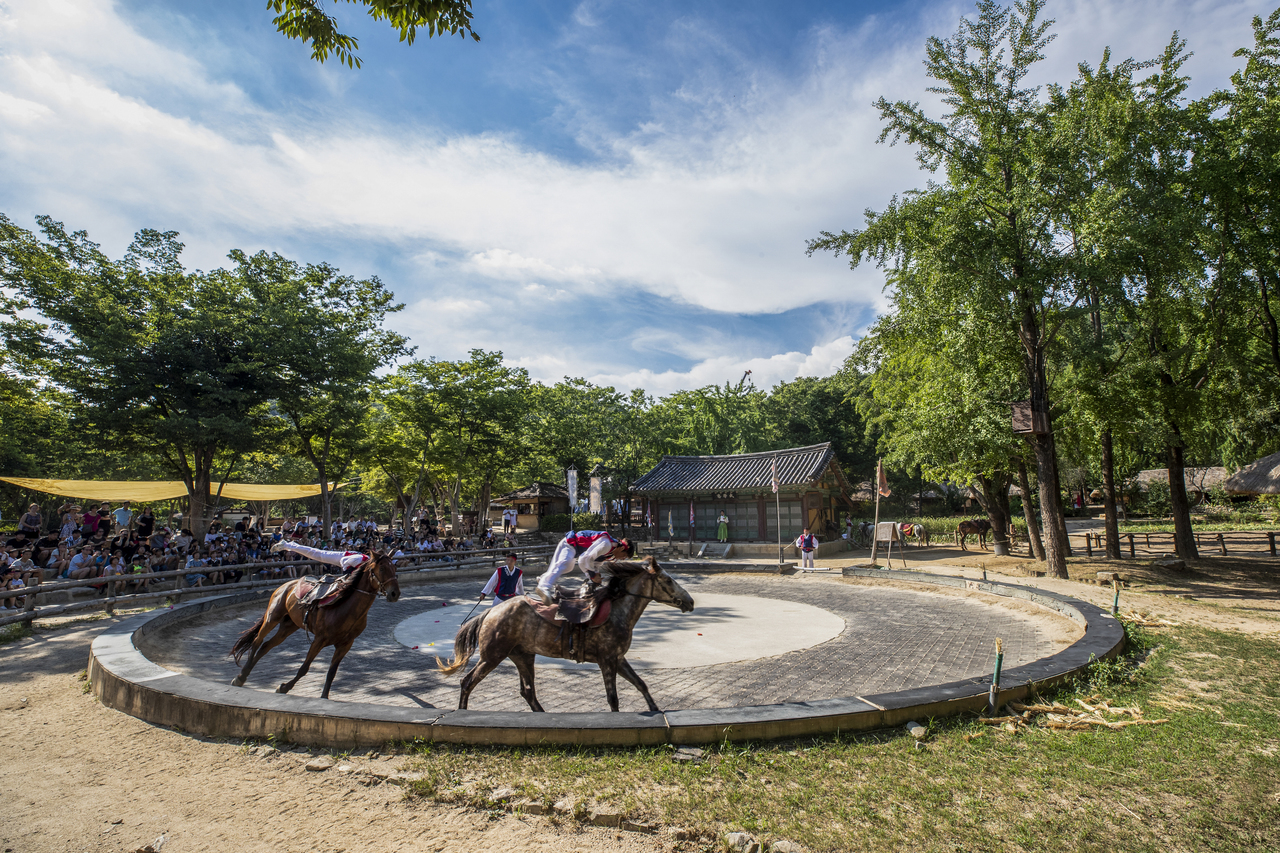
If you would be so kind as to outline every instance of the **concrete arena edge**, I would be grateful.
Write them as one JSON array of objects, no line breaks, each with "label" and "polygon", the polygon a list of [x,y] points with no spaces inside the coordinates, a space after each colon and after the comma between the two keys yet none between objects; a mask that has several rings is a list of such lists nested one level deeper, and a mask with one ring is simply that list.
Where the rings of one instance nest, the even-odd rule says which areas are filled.
[{"label": "concrete arena edge", "polygon": [[[270,589],[207,598],[127,619],[103,632],[92,643],[87,671],[92,690],[104,705],[153,724],[204,736],[234,739],[269,738],[306,745],[337,748],[377,747],[393,740],[512,746],[559,745],[629,746],[779,739],[893,727],[914,719],[949,716],[986,709],[990,676],[874,695],[764,705],[656,712],[528,712],[426,709],[297,697],[215,683],[162,668],[144,656],[134,641],[158,628],[212,611],[266,599]],[[947,587],[1024,600],[1057,612],[1081,625],[1085,634],[1070,646],[1051,656],[1002,672],[1000,702],[1018,700],[1071,678],[1096,660],[1112,658],[1124,651],[1124,627],[1106,611],[1080,600],[1029,587],[928,573],[847,567],[843,576]],[[739,567],[687,563],[669,567],[679,572],[718,573],[741,571]],[[430,582],[463,572],[424,572],[412,581]]]}]

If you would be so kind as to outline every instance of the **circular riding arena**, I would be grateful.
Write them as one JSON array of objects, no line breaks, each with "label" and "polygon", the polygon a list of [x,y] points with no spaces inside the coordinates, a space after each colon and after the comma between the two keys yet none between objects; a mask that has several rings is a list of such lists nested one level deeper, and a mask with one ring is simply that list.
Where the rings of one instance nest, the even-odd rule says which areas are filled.
[{"label": "circular riding arena", "polygon": [[329,700],[318,699],[330,653],[326,650],[289,696],[272,692],[298,670],[307,645],[299,633],[259,662],[244,689],[229,686],[238,669],[226,653],[238,636],[262,614],[266,594],[254,592],[201,600],[124,622],[95,640],[90,662],[91,684],[105,704],[149,721],[211,736],[280,738],[330,746],[360,746],[413,738],[452,742],[516,744],[556,743],[635,744],[783,737],[882,727],[915,718],[945,715],[985,707],[997,637],[1004,641],[1003,701],[1025,695],[1035,686],[1062,680],[1091,662],[1118,653],[1124,640],[1121,625],[1093,605],[1034,589],[923,573],[846,569],[845,576],[712,573],[690,565],[669,571],[695,597],[695,611],[686,615],[654,602],[640,619],[628,658],[664,711],[649,714],[639,693],[619,678],[620,713],[610,713],[597,666],[538,658],[537,696],[549,713],[532,714],[520,696],[517,670],[507,661],[475,688],[467,711],[456,711],[460,679],[436,672],[435,658],[451,655],[453,633],[475,603],[476,578],[418,582],[406,575],[399,603],[376,602],[366,630],[343,662]]}]

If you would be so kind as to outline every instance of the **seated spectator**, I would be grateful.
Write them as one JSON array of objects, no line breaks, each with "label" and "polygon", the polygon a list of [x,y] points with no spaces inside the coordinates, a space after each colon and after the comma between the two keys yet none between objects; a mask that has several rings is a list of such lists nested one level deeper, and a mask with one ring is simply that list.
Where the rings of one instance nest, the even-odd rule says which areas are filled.
[{"label": "seated spectator", "polygon": [[14,562],[9,567],[11,571],[16,571],[26,587],[34,583],[43,583],[44,577],[44,570],[33,559],[33,553],[30,549],[22,552],[20,558]]},{"label": "seated spectator", "polygon": [[194,542],[194,537],[189,529],[182,528],[178,536],[174,538],[173,543],[179,554],[185,555],[192,550],[192,546]]},{"label": "seated spectator", "polygon": [[68,562],[68,567],[62,576],[71,579],[81,580],[94,577],[97,569],[91,549],[87,544],[80,547]]},{"label": "seated spectator", "polygon": [[188,587],[200,587],[204,585],[205,575],[197,570],[205,568],[205,560],[200,557],[195,551],[188,557],[185,568],[189,571],[184,577]]},{"label": "seated spectator", "polygon": [[[0,591],[11,592],[24,589],[24,583],[19,574],[10,564],[0,569]],[[10,595],[0,598],[0,605],[5,609],[22,609],[25,598]]]}]

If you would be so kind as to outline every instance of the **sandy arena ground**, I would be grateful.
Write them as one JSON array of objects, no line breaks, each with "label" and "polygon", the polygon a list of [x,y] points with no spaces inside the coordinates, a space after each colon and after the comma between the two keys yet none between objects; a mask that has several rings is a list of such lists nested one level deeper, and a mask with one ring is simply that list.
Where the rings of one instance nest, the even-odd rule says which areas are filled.
[{"label": "sandy arena ground", "polygon": [[[91,641],[106,621],[49,630],[0,648],[0,789],[5,793],[0,845],[5,853],[42,853],[46,851],[141,851],[162,837],[165,852],[251,853],[255,851],[557,851],[649,851],[674,849],[671,837],[553,824],[545,818],[499,815],[404,800],[401,788],[391,783],[361,784],[368,778],[354,773],[305,771],[305,753],[281,753],[262,759],[239,745],[208,741],[159,728],[102,707],[81,680]],[[1274,636],[1280,634],[1280,596],[1271,582],[1244,586],[1202,584],[1186,592],[1175,587],[1122,593],[1122,609],[1223,629]],[[936,560],[912,560],[912,569],[978,576],[984,563],[992,577],[1003,571],[1012,582],[1038,586],[1110,606],[1111,589],[1079,583],[1021,576],[1026,561],[980,554]],[[395,769],[400,757],[360,755],[350,761],[355,767]]]}]

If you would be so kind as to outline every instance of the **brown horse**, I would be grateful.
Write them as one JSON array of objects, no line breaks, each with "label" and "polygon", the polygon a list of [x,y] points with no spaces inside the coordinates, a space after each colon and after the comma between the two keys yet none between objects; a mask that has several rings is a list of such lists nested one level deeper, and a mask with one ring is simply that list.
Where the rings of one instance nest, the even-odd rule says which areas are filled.
[{"label": "brown horse", "polygon": [[[300,628],[307,628],[314,636],[305,659],[294,678],[280,685],[275,692],[287,694],[307,672],[314,659],[323,648],[333,645],[334,651],[321,696],[326,700],[339,665],[366,625],[368,611],[379,594],[384,594],[389,602],[398,601],[400,593],[395,564],[389,556],[378,552],[357,571],[354,587],[343,600],[333,605],[314,610],[310,625],[304,625],[304,608],[298,597],[299,579],[283,584],[272,593],[264,615],[253,626],[243,633],[229,652],[238,664],[243,654],[248,650],[249,656],[240,673],[232,682],[233,686],[243,686],[252,669],[261,658]],[[268,641],[266,636],[278,625],[278,632]]]},{"label": "brown horse", "polygon": [[[479,653],[478,663],[462,678],[459,709],[466,709],[470,693],[503,659],[510,657],[520,674],[520,693],[535,713],[544,711],[536,697],[534,682],[534,655],[568,659],[561,638],[562,628],[540,617],[526,599],[518,596],[464,623],[455,636],[455,655],[449,663],[437,658],[438,669],[447,676],[461,669],[475,652]],[[688,613],[694,609],[693,598],[660,567],[652,555],[641,562],[607,562],[598,564],[608,578],[608,596],[612,603],[610,616],[600,627],[587,630],[585,660],[598,664],[603,675],[608,703],[612,711],[619,711],[616,677],[619,673],[640,691],[652,712],[660,711],[644,682],[625,659],[635,626],[649,601],[666,604]]]},{"label": "brown horse", "polygon": [[958,526],[956,532],[957,539],[962,550],[966,550],[965,541],[968,535],[974,535],[978,537],[979,543],[983,550],[987,550],[986,537],[992,530],[991,523],[987,520],[964,520]]}]

